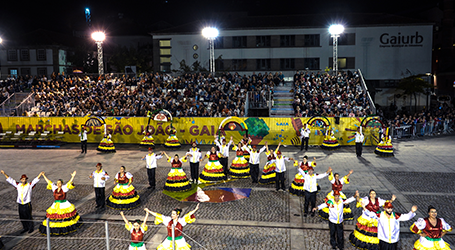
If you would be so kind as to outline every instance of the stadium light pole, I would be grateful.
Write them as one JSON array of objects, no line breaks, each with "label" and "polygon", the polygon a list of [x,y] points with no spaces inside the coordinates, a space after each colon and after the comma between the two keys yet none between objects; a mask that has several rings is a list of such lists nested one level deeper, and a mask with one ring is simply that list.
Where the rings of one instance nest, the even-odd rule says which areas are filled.
[{"label": "stadium light pole", "polygon": [[103,52],[102,45],[103,41],[105,40],[105,36],[104,32],[100,32],[100,31],[98,32],[93,32],[91,36],[97,45],[98,64],[98,72],[100,75],[104,74]]},{"label": "stadium light pole", "polygon": [[215,75],[215,65],[214,46],[214,41],[219,34],[219,30],[213,27],[207,27],[202,30],[202,34],[209,42],[209,51],[210,55],[209,64],[210,70],[209,70],[213,78]]},{"label": "stadium light pole", "polygon": [[333,40],[333,69],[335,73],[335,77],[337,75],[338,67],[338,39],[340,36],[344,31],[344,26],[339,24],[334,24],[329,27],[329,33],[330,33]]}]

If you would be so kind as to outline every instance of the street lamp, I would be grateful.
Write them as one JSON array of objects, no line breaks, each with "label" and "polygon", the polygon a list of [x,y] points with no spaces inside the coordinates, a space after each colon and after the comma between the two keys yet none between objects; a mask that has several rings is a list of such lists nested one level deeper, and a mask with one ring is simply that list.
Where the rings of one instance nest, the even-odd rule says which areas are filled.
[{"label": "street lamp", "polygon": [[103,54],[102,45],[103,41],[105,40],[105,36],[104,32],[93,32],[91,36],[97,45],[98,64],[98,72],[100,75],[104,74]]},{"label": "street lamp", "polygon": [[329,34],[330,32],[332,39],[333,37],[333,69],[335,72],[335,76],[337,75],[338,67],[338,50],[337,52],[338,43],[337,41],[340,36],[341,32],[342,34],[344,30],[344,26],[339,24],[334,24],[329,27]]},{"label": "street lamp", "polygon": [[210,72],[213,78],[215,75],[215,65],[214,46],[214,41],[219,34],[219,30],[213,27],[207,27],[202,30],[202,34],[207,40],[208,38],[209,44],[210,61],[209,66],[210,68]]}]

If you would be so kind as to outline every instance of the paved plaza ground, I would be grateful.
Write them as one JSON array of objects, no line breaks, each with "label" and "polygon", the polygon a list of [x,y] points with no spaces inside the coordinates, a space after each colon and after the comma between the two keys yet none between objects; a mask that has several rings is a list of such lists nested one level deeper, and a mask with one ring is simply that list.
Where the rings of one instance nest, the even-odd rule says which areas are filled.
[{"label": "paved plaza ground", "polygon": [[[43,170],[51,180],[63,179],[67,182],[72,171],[77,170],[75,181],[76,188],[68,192],[67,199],[74,204],[84,221],[84,225],[77,232],[67,236],[51,237],[52,249],[106,249],[105,230],[105,221],[109,222],[110,249],[128,249],[130,234],[125,228],[118,211],[110,209],[95,209],[93,183],[88,177],[99,161],[112,177],[123,164],[134,176],[134,184],[143,202],[139,208],[124,212],[129,219],[142,218],[145,214],[143,208],[169,215],[173,208],[180,207],[185,213],[195,208],[195,202],[181,202],[163,194],[163,186],[171,165],[163,159],[158,161],[157,178],[157,190],[149,191],[145,163],[141,158],[148,152],[138,146],[117,145],[117,154],[100,154],[95,149],[97,145],[90,145],[87,155],[81,155],[78,145],[65,145],[59,149],[0,149],[0,168],[16,180],[25,172],[31,180]],[[315,146],[306,152],[310,159],[317,157],[316,172],[323,173],[331,166],[335,172],[345,176],[352,168],[351,183],[342,188],[349,197],[357,190],[365,197],[370,189],[375,189],[379,197],[388,199],[394,194],[398,197],[394,204],[396,212],[408,212],[413,204],[418,206],[417,218],[402,223],[400,249],[411,249],[418,236],[410,233],[409,226],[419,217],[425,216],[428,205],[436,206],[439,216],[445,218],[448,223],[455,227],[455,135],[419,139],[394,141],[395,158],[382,158],[375,155],[373,147],[365,147],[361,158],[356,157],[354,147],[345,147],[335,151],[325,151]],[[185,238],[193,249],[312,249],[330,249],[328,223],[316,216],[304,218],[302,210],[304,199],[285,192],[276,192],[273,185],[252,184],[250,179],[241,179],[203,188],[207,190],[223,187],[252,188],[250,198],[222,203],[202,203],[196,214],[197,221],[184,228]],[[18,219],[15,189],[0,175],[0,234],[6,249],[47,249],[46,237],[40,234],[37,229],[53,199],[51,191],[46,189],[45,180],[41,180],[33,192],[32,204],[36,230],[32,233],[19,234],[22,228]],[[155,249],[166,236],[166,228],[162,225],[154,225],[152,217],[148,222],[149,228],[145,235],[148,249]],[[292,146],[280,148],[285,156],[301,159],[305,153]],[[345,222],[345,249],[353,249],[348,240],[349,233],[354,229],[355,220]],[[318,196],[319,205],[331,187],[327,178],[318,182],[322,189]],[[292,181],[298,169],[288,163],[286,186]],[[453,246],[455,242],[455,235],[451,233],[445,236],[445,240]],[[114,185],[113,177],[106,186],[106,197],[110,194]],[[350,204],[356,218],[361,214],[361,210]],[[169,153],[183,155],[188,148],[183,146],[181,150]],[[184,170],[189,175],[189,163],[184,163]],[[261,167],[265,164],[266,156],[262,154]],[[205,153],[210,146],[200,146]],[[232,151],[230,161],[234,158],[236,152]],[[155,151],[164,150],[159,145]]]}]

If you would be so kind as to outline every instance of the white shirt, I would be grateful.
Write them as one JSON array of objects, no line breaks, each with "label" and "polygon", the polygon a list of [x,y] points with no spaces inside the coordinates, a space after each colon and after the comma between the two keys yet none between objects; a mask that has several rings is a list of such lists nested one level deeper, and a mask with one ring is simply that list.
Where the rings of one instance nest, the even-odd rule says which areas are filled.
[{"label": "white shirt", "polygon": [[84,131],[80,133],[79,136],[81,141],[87,141],[87,131]]},{"label": "white shirt", "polygon": [[254,165],[259,164],[260,164],[260,154],[265,151],[266,147],[265,146],[263,147],[258,151],[254,152],[251,150],[246,146],[245,146],[241,149],[248,151],[250,155],[249,162],[249,163]]},{"label": "white shirt", "polygon": [[364,135],[362,133],[356,132],[355,135],[355,142],[358,143],[363,143],[364,139]]},{"label": "white shirt", "polygon": [[276,163],[276,167],[275,172],[280,173],[285,172],[286,170],[285,161],[290,162],[290,159],[287,157],[281,156],[280,159],[277,155],[276,159],[271,161],[272,162],[274,161]]},{"label": "white shirt", "polygon": [[302,127],[300,131],[301,137],[305,137],[305,138],[309,137],[309,136],[311,132],[312,131],[308,128],[305,129],[303,128]]},{"label": "white shirt", "polygon": [[189,161],[192,163],[199,163],[202,157],[202,154],[199,148],[191,148],[187,151],[192,155],[190,156],[189,157]]},{"label": "white shirt", "polygon": [[164,156],[160,155],[157,155],[154,153],[150,154],[148,154],[145,156],[146,164],[146,168],[149,169],[156,168],[157,166],[156,160],[159,159],[160,159]]},{"label": "white shirt", "polygon": [[317,174],[309,175],[309,174],[304,172],[301,168],[298,169],[300,173],[304,178],[304,179],[305,180],[303,189],[309,192],[316,192],[317,190],[317,180],[325,177],[329,175],[327,173],[321,174]]},{"label": "white shirt", "polygon": [[231,142],[230,140],[228,144],[224,145],[220,144],[216,138],[215,143],[220,149],[221,154],[225,157],[229,157],[229,149],[232,143],[232,139]]},{"label": "white shirt", "polygon": [[27,183],[23,186],[22,183],[17,182],[13,179],[10,176],[6,181],[12,185],[17,189],[17,203],[21,204],[23,205],[28,203],[32,201],[31,200],[32,190],[39,181],[39,178],[35,178],[31,183]]},{"label": "white shirt", "polygon": [[413,218],[416,214],[412,212],[412,211],[406,214],[401,215],[393,212],[388,219],[385,211],[381,212],[382,213],[377,214],[368,210],[364,210],[363,214],[371,218],[378,220],[378,239],[385,242],[392,244],[398,242],[399,238],[400,228],[400,221],[407,221]]},{"label": "white shirt", "polygon": [[318,210],[320,210],[326,207],[330,208],[329,209],[329,221],[336,224],[339,224],[343,222],[343,212],[344,204],[348,204],[356,200],[355,199],[354,197],[351,197],[344,201],[340,198],[337,204],[334,199],[332,199],[318,206]]},{"label": "white shirt", "polygon": [[[94,187],[97,188],[101,188],[105,187],[105,181],[107,181],[110,177],[107,172],[102,169],[101,170],[99,173],[96,170],[92,172],[91,176],[93,177],[94,183]],[[104,180],[100,179],[103,177],[106,179]]]}]

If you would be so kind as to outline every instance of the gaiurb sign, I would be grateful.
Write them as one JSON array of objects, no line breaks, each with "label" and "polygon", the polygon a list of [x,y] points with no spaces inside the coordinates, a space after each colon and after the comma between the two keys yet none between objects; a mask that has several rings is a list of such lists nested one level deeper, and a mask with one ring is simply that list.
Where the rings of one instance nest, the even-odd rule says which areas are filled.
[{"label": "gaiurb sign", "polygon": [[423,45],[424,38],[421,34],[420,36],[417,30],[415,34],[416,35],[403,35],[399,32],[398,31],[397,35],[386,33],[381,34],[380,39],[379,37],[380,43],[380,47],[422,47]]}]

